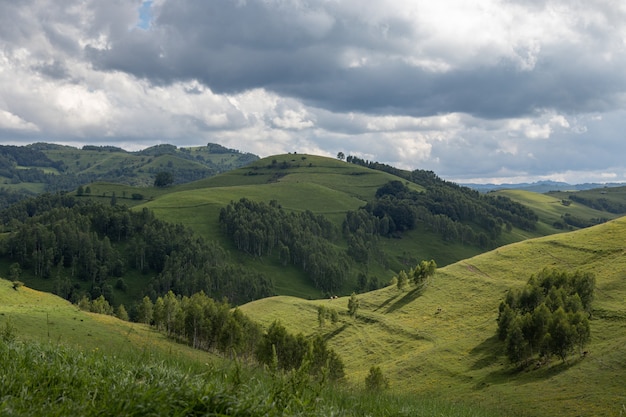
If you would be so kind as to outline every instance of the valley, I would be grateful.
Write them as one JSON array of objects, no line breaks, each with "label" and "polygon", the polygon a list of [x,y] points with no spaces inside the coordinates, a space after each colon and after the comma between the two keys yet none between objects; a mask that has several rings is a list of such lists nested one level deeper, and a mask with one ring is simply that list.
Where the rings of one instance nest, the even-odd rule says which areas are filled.
[{"label": "valley", "polygon": [[[124,301],[133,319],[143,296],[155,301],[177,282],[194,276],[195,288],[177,293],[186,297],[199,290],[222,297],[213,284],[204,288],[199,275],[226,277],[235,272],[245,284],[255,273],[271,282],[271,297],[241,299],[237,309],[266,329],[278,320],[290,333],[323,338],[345,364],[345,397],[361,392],[372,365],[378,366],[391,385],[380,400],[397,415],[418,415],[415,408],[434,400],[430,415],[578,416],[621,415],[626,401],[621,382],[626,372],[626,290],[623,204],[626,200],[621,187],[572,193],[558,192],[542,194],[520,190],[500,190],[483,195],[441,180],[432,173],[370,166],[311,155],[289,154],[255,160],[245,166],[196,181],[162,187],[96,181],[83,184],[91,193],[66,192],[69,203],[52,210],[83,210],[82,228],[98,219],[87,215],[100,203],[114,216],[129,216],[137,229],[188,230],[193,248],[208,244],[212,255],[197,263],[191,253],[178,258],[186,244],[166,237],[175,248],[165,256],[174,265],[186,265],[184,270],[151,267],[134,271],[130,257],[120,278],[108,274],[111,269],[101,270],[101,285],[110,285],[112,306]],[[85,351],[99,349],[110,354],[141,355],[186,364],[192,369],[208,361],[231,371],[233,364],[223,355],[194,350],[159,333],[154,326],[118,320],[112,316],[87,313],[66,301],[30,288],[55,292],[55,279],[66,277],[81,295],[95,299],[93,281],[71,276],[72,262],[55,262],[46,278],[24,263],[18,279],[26,285],[14,290],[9,281],[0,281],[0,328],[11,325],[20,340],[68,345]],[[590,319],[590,338],[583,354],[573,349],[563,361],[555,356],[521,366],[508,361],[504,344],[496,338],[498,309],[509,289],[522,289],[530,277],[546,268],[593,273],[596,284]],[[271,232],[277,235],[275,250],[244,251],[221,220],[225,209],[243,201],[255,209],[240,214],[251,219],[250,230],[261,230],[260,242]],[[341,284],[322,287],[316,272],[282,253],[296,253],[289,233],[298,241],[316,242],[325,259],[316,261],[320,270],[326,261]],[[400,272],[410,270],[424,259],[434,259],[439,267],[422,288],[411,284],[400,290],[396,284]],[[15,261],[5,247],[22,223],[28,225],[28,216],[3,219],[0,277],[9,278]],[[131,253],[134,240],[111,239],[113,249],[121,259]],[[49,208],[31,217],[39,228],[48,215],[51,229],[60,224]],[[335,309],[339,320],[319,322],[319,307]],[[348,314],[347,306],[351,293],[360,303],[354,318]],[[372,405],[360,415],[382,415],[386,413]],[[312,232],[318,224],[329,229],[327,238]],[[390,405],[403,400],[410,414]],[[155,218],[144,225],[138,220],[148,212]],[[99,228],[91,230],[93,238],[106,236]],[[330,394],[324,394],[323,404],[333,404]],[[114,284],[122,277],[128,290]],[[445,403],[452,403],[453,410],[441,411]],[[210,263],[212,270],[198,267],[202,263]],[[352,415],[344,407],[337,415]],[[398,216],[397,207],[409,208]],[[249,217],[262,211],[262,218]]]}]

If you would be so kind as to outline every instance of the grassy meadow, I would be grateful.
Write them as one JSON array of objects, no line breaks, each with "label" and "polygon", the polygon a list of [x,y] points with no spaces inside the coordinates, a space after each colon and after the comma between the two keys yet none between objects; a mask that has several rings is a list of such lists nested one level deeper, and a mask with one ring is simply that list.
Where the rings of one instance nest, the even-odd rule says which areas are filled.
[{"label": "grassy meadow", "polygon": [[[401,292],[394,286],[359,295],[360,307],[355,320],[347,316],[347,298],[308,301],[291,297],[276,297],[255,301],[242,307],[243,311],[266,325],[277,319],[293,332],[322,333],[344,360],[349,381],[356,383],[364,379],[371,364],[379,365],[391,382],[393,391],[471,402],[499,412],[503,415],[538,416],[575,416],[622,415],[626,398],[623,382],[626,375],[626,268],[626,255],[623,237],[626,233],[626,217],[593,228],[516,243],[439,269],[423,292],[411,288]],[[591,339],[584,357],[577,352],[570,355],[564,363],[554,357],[549,363],[520,370],[509,364],[502,347],[495,336],[498,306],[508,288],[523,286],[530,276],[546,267],[594,272],[597,283],[591,326]],[[317,320],[317,305],[336,308],[342,319],[337,325],[326,323],[321,329]]]},{"label": "grassy meadow", "polygon": [[233,361],[174,342],[145,325],[120,321],[115,318],[81,311],[75,306],[55,296],[23,287],[15,289],[10,281],[0,280],[0,415],[15,416],[109,416],[128,415],[177,416],[205,415],[222,416],[311,416],[327,415],[340,416],[444,416],[479,417],[502,416],[480,406],[392,392],[367,393],[360,384],[341,383],[337,386],[309,380],[301,371],[286,373],[272,373],[249,362]]}]

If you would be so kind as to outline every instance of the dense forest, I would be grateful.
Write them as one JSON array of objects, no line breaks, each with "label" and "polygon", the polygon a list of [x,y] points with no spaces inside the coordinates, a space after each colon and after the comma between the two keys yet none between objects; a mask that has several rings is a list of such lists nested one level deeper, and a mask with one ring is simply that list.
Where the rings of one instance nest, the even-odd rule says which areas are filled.
[{"label": "dense forest", "polygon": [[144,293],[153,299],[172,290],[177,294],[190,296],[199,290],[216,299],[225,297],[237,304],[274,294],[272,282],[260,273],[247,270],[230,261],[226,251],[215,242],[207,242],[182,226],[170,224],[157,219],[149,210],[131,211],[123,206],[102,204],[61,194],[45,194],[35,198],[21,201],[0,213],[0,221],[8,236],[2,240],[1,253],[15,263],[14,273],[19,275],[21,270],[28,270],[39,278],[54,280],[55,293],[76,303],[84,294],[94,299],[102,295],[112,304],[116,304],[115,291],[125,291],[128,285],[123,277],[126,272],[131,271],[152,277]]},{"label": "dense forest", "polygon": [[335,226],[325,218],[308,211],[300,213],[287,213],[276,200],[268,204],[256,202],[243,198],[239,201],[231,203],[220,211],[219,221],[223,230],[239,250],[258,257],[269,256],[276,253],[283,264],[291,263],[298,266],[308,274],[315,286],[323,291],[330,293],[342,287],[349,269],[345,254],[333,242],[339,234]]}]

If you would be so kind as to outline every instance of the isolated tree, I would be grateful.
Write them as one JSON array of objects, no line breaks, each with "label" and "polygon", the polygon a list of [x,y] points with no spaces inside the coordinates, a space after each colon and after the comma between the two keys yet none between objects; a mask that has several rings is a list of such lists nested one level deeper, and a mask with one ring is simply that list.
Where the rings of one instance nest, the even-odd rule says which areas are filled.
[{"label": "isolated tree", "polygon": [[434,260],[427,261],[423,260],[415,268],[412,275],[413,281],[416,285],[421,286],[425,284],[427,279],[435,274],[437,266]]},{"label": "isolated tree", "polygon": [[338,159],[343,161],[345,158],[345,154],[342,152],[338,152],[337,156],[337,160]]},{"label": "isolated tree", "polygon": [[155,176],[154,186],[159,187],[167,187],[167,186],[172,184],[174,180],[173,175],[172,173],[166,171],[162,171],[157,173],[156,178]]},{"label": "isolated tree", "polygon": [[355,318],[359,307],[359,299],[357,298],[355,293],[353,292],[351,295],[350,299],[348,301],[348,314],[353,318]]},{"label": "isolated tree", "polygon": [[84,189],[82,185],[78,187],[76,193],[77,196],[82,196],[84,193]]},{"label": "isolated tree", "polygon": [[401,291],[405,289],[408,284],[408,277],[405,271],[403,270],[398,274],[397,279],[397,289]]},{"label": "isolated tree", "polygon": [[380,391],[389,387],[389,383],[388,379],[384,376],[380,367],[376,366],[372,366],[365,380],[365,386],[368,391]]},{"label": "isolated tree", "polygon": [[19,280],[22,271],[19,263],[15,262],[10,265],[9,270],[9,277],[11,281],[15,281]]}]

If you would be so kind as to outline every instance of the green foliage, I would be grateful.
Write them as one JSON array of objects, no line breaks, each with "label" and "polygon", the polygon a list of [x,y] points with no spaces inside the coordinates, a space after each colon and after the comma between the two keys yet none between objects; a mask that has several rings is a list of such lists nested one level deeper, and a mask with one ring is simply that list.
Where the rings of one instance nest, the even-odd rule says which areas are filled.
[{"label": "green foliage", "polygon": [[[378,189],[375,196],[377,200],[371,201],[363,209],[380,221],[375,228],[380,235],[396,235],[405,231],[414,229],[419,222],[437,233],[447,241],[459,241],[463,243],[487,247],[493,246],[501,234],[503,224],[510,230],[514,225],[524,230],[534,230],[538,219],[537,215],[529,208],[504,196],[481,195],[476,191],[442,180],[430,171],[416,170],[412,172],[403,171],[383,164],[365,161],[349,155],[347,161],[374,169],[384,171],[426,188],[425,192],[411,191],[407,185],[397,180],[391,181]],[[354,222],[348,219],[352,232],[356,229]],[[473,229],[477,226],[481,228],[478,233]],[[360,216],[365,223],[373,223]]]},{"label": "green foliage", "polygon": [[157,173],[154,182],[154,186],[157,187],[166,187],[170,185],[174,182],[174,178],[171,172],[163,171]]},{"label": "green foliage", "polygon": [[425,286],[427,279],[431,277],[435,274],[437,267],[436,262],[432,259],[429,261],[422,260],[411,272],[412,279],[413,283],[420,287]]},{"label": "green foliage", "polygon": [[334,225],[321,215],[316,216],[310,211],[298,213],[288,213],[281,208],[277,201],[272,201],[269,205],[242,198],[236,203],[232,202],[220,211],[219,219],[221,227],[239,250],[257,257],[271,256],[275,249],[279,248],[279,256],[283,264],[291,263],[300,266],[309,276],[317,288],[330,293],[334,292],[344,284],[348,267],[347,261],[331,242],[337,234]]},{"label": "green foliage", "polygon": [[127,311],[123,304],[120,304],[115,310],[115,316],[121,320],[125,321],[129,321],[129,316]]},{"label": "green foliage", "polygon": [[545,268],[540,274],[531,276],[526,286],[521,290],[509,290],[504,301],[500,304],[497,335],[499,339],[505,341],[507,357],[514,363],[522,363],[537,354],[545,356],[556,355],[564,361],[573,348],[578,346],[581,352],[590,337],[589,317],[595,282],[593,274],[577,272],[571,273]]},{"label": "green foliage", "polygon": [[382,370],[377,366],[372,366],[365,380],[365,386],[368,391],[373,392],[378,392],[389,388],[389,383],[388,379],[383,374]]},{"label": "green foliage", "polygon": [[[3,256],[14,261],[13,272],[18,267],[28,270],[38,278],[51,279],[56,274],[58,296],[77,302],[84,294],[93,299],[103,295],[113,305],[113,288],[127,295],[129,280],[122,278],[126,271],[133,270],[145,274],[150,272],[156,275],[139,293],[134,292],[136,302],[146,293],[153,299],[171,289],[180,294],[189,296],[200,290],[216,298],[227,297],[234,302],[239,303],[273,294],[272,282],[257,272],[246,271],[237,264],[230,262],[225,250],[214,242],[208,243],[180,225],[174,225],[159,220],[148,210],[132,211],[125,207],[102,204],[89,200],[60,195],[43,195],[33,199],[25,200],[0,213],[0,219],[10,232],[2,249]],[[72,284],[77,282],[88,289],[84,292]]]},{"label": "green foliage", "polygon": [[360,302],[355,293],[352,293],[348,301],[348,305],[347,307],[349,316],[353,318],[355,318],[357,314],[360,304]]},{"label": "green foliage", "polygon": [[310,374],[319,377],[326,375],[333,380],[338,380],[344,377],[344,367],[343,363],[337,354],[327,346],[326,342],[321,336],[317,336],[312,339],[308,339],[300,333],[295,336],[287,332],[286,328],[275,320],[262,337],[256,348],[255,355],[259,362],[268,366],[274,365],[280,369],[287,371],[307,367]]}]

